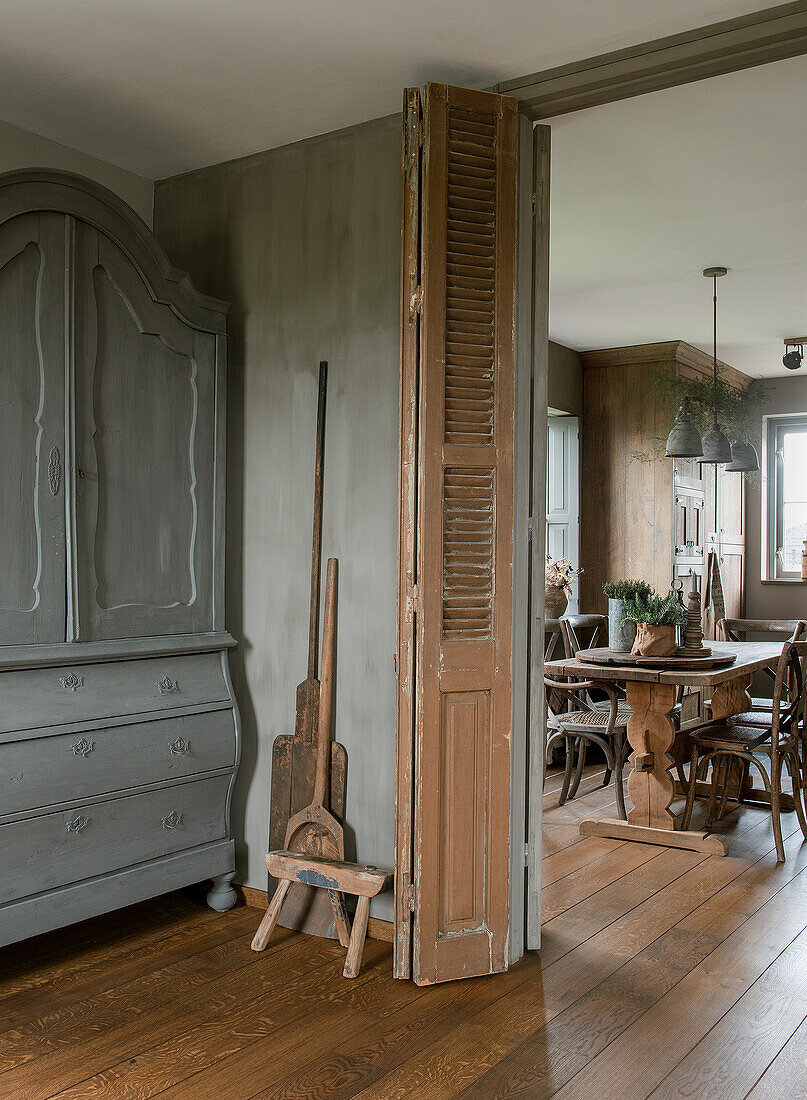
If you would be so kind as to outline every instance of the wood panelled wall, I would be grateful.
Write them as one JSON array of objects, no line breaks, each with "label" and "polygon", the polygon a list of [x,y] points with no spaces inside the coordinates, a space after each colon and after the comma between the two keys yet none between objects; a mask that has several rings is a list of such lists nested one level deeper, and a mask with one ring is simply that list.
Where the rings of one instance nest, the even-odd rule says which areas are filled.
[{"label": "wood panelled wall", "polygon": [[[636,454],[650,454],[659,435],[668,431],[675,411],[665,406],[652,385],[654,372],[710,374],[712,357],[681,341],[588,352],[583,355],[583,410],[581,434],[581,563],[585,570],[580,579],[580,611],[587,613],[606,612],[607,603],[601,588],[605,581],[628,577],[645,579],[665,593],[673,578],[676,538],[674,463],[668,460],[645,461]],[[709,535],[725,530],[723,576],[729,613],[737,615],[742,609],[744,581],[742,564],[743,514],[743,476],[704,466],[704,563],[709,546]],[[723,363],[722,368],[738,386],[749,386],[751,379]],[[678,469],[679,474],[700,476],[700,464],[691,462],[692,469]]]}]

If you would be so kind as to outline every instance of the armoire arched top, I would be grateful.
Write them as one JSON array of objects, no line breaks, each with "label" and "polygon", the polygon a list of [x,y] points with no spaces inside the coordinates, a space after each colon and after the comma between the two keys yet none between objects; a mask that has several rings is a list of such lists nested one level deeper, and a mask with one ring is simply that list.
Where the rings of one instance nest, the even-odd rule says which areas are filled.
[{"label": "armoire arched top", "polygon": [[157,301],[168,306],[183,320],[195,328],[213,333],[224,334],[229,303],[203,294],[197,290],[186,273],[173,267],[161,246],[148,227],[130,206],[108,189],[95,182],[71,173],[45,169],[30,169],[0,174],[0,226],[10,219],[23,214],[46,211],[67,215],[88,223],[115,242],[139,271]]}]

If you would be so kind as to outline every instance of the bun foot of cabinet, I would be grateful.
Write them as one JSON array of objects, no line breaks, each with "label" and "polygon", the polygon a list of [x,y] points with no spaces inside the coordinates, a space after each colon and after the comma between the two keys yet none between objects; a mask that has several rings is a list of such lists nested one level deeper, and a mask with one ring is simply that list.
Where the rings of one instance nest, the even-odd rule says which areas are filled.
[{"label": "bun foot of cabinet", "polygon": [[237,900],[237,896],[231,884],[234,877],[234,872],[214,877],[210,891],[206,894],[206,901],[209,907],[215,911],[223,913],[232,908]]}]

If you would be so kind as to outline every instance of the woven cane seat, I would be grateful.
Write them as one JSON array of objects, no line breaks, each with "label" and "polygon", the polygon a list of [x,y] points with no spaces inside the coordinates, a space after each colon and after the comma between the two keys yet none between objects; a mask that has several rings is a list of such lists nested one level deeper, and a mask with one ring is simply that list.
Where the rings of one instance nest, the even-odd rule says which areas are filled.
[{"label": "woven cane seat", "polygon": [[[579,710],[555,715],[555,721],[558,726],[567,729],[600,729],[605,730],[609,725],[610,711],[605,709],[597,709],[592,711]],[[615,726],[625,728],[632,713],[631,709],[620,706],[617,710]]]},{"label": "woven cane seat", "polygon": [[755,749],[770,739],[770,729],[764,729],[757,726],[745,724],[738,721],[739,715],[727,722],[706,729],[692,731],[690,735],[691,740],[704,749],[713,750],[722,747]]}]

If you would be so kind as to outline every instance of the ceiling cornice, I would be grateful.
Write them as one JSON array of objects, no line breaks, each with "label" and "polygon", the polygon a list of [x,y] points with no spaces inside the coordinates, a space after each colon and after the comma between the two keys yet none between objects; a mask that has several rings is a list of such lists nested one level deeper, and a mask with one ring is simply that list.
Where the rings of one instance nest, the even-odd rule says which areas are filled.
[{"label": "ceiling cornice", "polygon": [[524,113],[535,121],[773,62],[807,53],[807,0],[792,2],[733,19],[498,84],[494,90],[517,97]]}]

